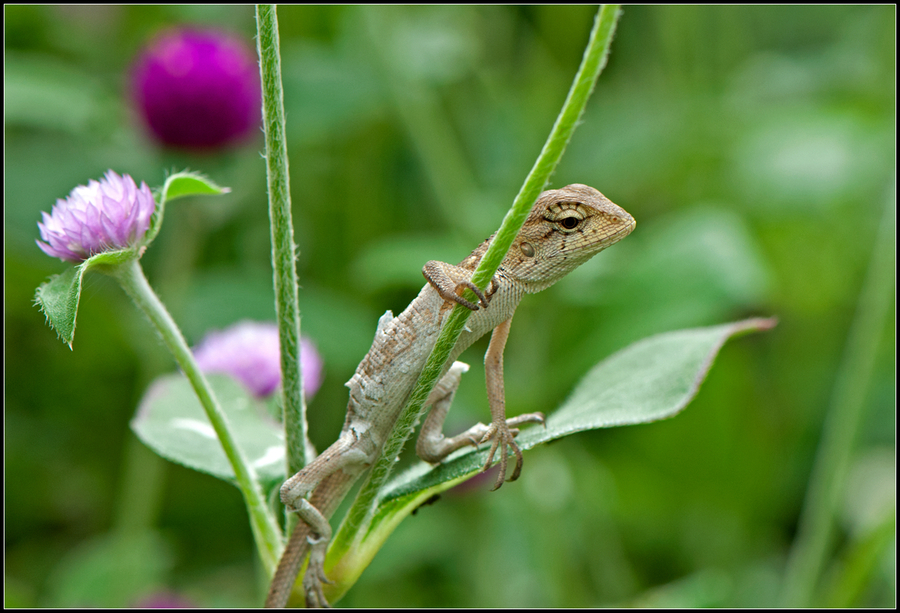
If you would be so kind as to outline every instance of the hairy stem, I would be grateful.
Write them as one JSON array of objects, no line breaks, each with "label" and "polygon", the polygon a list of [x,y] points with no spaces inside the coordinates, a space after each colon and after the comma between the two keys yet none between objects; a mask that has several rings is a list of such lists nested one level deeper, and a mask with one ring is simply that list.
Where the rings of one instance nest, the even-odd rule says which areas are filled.
[{"label": "hairy stem", "polygon": [[299,357],[300,317],[298,302],[298,284],[295,264],[296,258],[292,224],[288,159],[285,132],[285,124],[277,15],[275,5],[256,5],[256,13],[258,33],[257,40],[263,96],[263,113],[272,250],[276,311],[280,337],[281,357],[283,422],[287,447],[287,474],[292,475],[304,467],[307,460],[307,425],[305,400],[303,395],[301,366]]},{"label": "hairy stem", "polygon": [[273,570],[282,549],[281,532],[267,504],[255,472],[234,439],[224,414],[208,382],[198,366],[180,330],[147,281],[138,260],[131,260],[114,268],[111,273],[140,309],[149,319],[191,384],[221,444],[227,458],[235,474],[235,480],[244,497],[251,520],[251,525],[260,556],[266,568]]},{"label": "hairy stem", "polygon": [[[620,12],[618,5],[603,5],[599,10],[580,66],[563,107],[539,156],[490,246],[473,276],[472,281],[481,288],[485,288],[493,276],[522,226],[530,210],[558,163],[576,127],[599,75],[605,64],[613,34]],[[360,536],[360,528],[366,524],[375,508],[378,492],[387,480],[397,457],[414,428],[429,393],[436,383],[442,369],[458,339],[471,311],[457,304],[443,327],[432,352],[407,404],[396,423],[379,459],[375,463],[334,540],[329,557],[335,559],[341,557]]]}]

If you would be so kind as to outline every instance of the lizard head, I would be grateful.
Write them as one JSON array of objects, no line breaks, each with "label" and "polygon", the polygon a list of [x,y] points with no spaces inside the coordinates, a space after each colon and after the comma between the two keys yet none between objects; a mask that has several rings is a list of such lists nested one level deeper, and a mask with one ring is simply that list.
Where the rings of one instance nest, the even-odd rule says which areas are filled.
[{"label": "lizard head", "polygon": [[503,266],[508,275],[525,284],[528,292],[532,293],[545,289],[601,251],[614,244],[629,234],[637,224],[631,215],[608,199],[596,189],[583,184],[573,184],[562,188],[543,192],[536,202],[504,261]]}]

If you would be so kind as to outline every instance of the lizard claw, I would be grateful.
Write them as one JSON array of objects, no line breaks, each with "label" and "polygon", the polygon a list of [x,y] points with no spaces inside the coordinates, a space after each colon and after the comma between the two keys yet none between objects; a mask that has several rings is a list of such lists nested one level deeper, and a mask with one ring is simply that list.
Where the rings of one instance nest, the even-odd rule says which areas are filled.
[{"label": "lizard claw", "polygon": [[495,274],[492,278],[490,283],[486,289],[485,293],[485,297],[489,300],[493,295],[500,287],[500,281]]},{"label": "lizard claw", "polygon": [[[481,308],[487,308],[491,297],[499,287],[499,282],[495,275],[486,291],[483,291],[469,279],[471,271],[436,261],[428,261],[421,271],[429,283],[445,301],[460,304],[473,311],[477,311]],[[478,305],[462,297],[462,293],[467,289],[471,290],[478,298]]]},{"label": "lizard claw", "polygon": [[[500,450],[500,471],[497,479],[491,491],[497,490],[506,481],[515,481],[520,475],[523,463],[522,452],[514,440],[520,431],[515,426],[530,423],[539,423],[546,427],[545,420],[543,413],[537,412],[524,414],[507,419],[498,425],[493,423],[487,429],[481,440],[482,443],[492,440],[492,445],[482,472],[488,470],[492,464],[496,451]],[[513,472],[507,480],[506,476],[508,460],[507,447],[512,450],[516,458],[516,464]]]},{"label": "lizard claw", "polygon": [[[500,425],[492,424],[482,439],[482,443],[492,439],[492,445],[482,472],[486,471],[492,464],[496,451],[500,451],[499,465],[500,469],[497,479],[491,491],[499,489],[505,481],[515,481],[520,475],[523,462],[522,452],[514,440],[514,435],[505,421]],[[507,448],[511,448],[516,457],[516,465],[511,477],[506,478],[508,459]]]},{"label": "lizard claw", "polygon": [[543,413],[539,412],[529,413],[523,414],[507,419],[506,422],[508,426],[517,426],[529,423],[538,423],[545,427],[546,427],[546,421]]},{"label": "lizard claw", "polygon": [[324,595],[323,583],[334,584],[324,573],[324,546],[329,540],[323,537],[317,538],[307,537],[311,546],[308,567],[303,579],[303,588],[306,598],[306,608],[331,608]]},{"label": "lizard claw", "polygon": [[[457,284],[454,294],[452,294],[452,299],[461,304],[474,311],[478,310],[479,306],[461,297],[462,291],[467,288],[473,292],[478,297],[481,308],[487,308],[493,291],[486,294],[475,284],[468,280],[464,280]],[[493,282],[489,290],[493,287]]]}]

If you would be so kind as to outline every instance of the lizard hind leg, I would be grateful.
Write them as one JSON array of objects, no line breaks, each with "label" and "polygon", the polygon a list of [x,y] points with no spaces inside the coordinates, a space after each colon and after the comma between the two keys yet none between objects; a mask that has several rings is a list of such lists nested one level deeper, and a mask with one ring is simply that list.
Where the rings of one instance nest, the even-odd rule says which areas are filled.
[{"label": "lizard hind leg", "polygon": [[337,441],[307,466],[284,483],[280,492],[282,501],[288,509],[297,513],[300,519],[281,558],[266,600],[266,607],[284,607],[292,591],[297,574],[308,551],[309,561],[302,583],[308,607],[328,607],[323,590],[323,583],[332,583],[325,575],[324,566],[327,549],[332,537],[332,530],[328,520],[359,474],[371,464],[371,459],[358,445],[358,437],[352,428],[344,431]]},{"label": "lizard hind leg", "polygon": [[429,395],[425,405],[431,407],[420,432],[416,446],[416,453],[424,461],[434,464],[440,463],[447,455],[460,448],[470,445],[477,446],[479,440],[467,431],[457,436],[449,438],[445,437],[442,432],[443,426],[462,376],[470,368],[467,364],[458,361],[454,362]]},{"label": "lizard hind leg", "polygon": [[517,457],[517,466],[509,481],[517,479],[521,466],[521,452],[512,440],[519,432],[516,426],[531,423],[544,423],[543,413],[529,413],[503,420],[502,426],[489,425],[478,423],[462,433],[452,437],[445,437],[442,431],[444,423],[462,375],[469,369],[468,365],[456,361],[431,392],[425,406],[432,407],[422,427],[416,446],[417,455],[424,461],[434,464],[439,463],[451,453],[466,446],[477,446],[482,442],[493,441],[485,469],[490,467],[498,447],[502,446],[500,484],[505,480],[506,468],[506,447],[510,446]]}]

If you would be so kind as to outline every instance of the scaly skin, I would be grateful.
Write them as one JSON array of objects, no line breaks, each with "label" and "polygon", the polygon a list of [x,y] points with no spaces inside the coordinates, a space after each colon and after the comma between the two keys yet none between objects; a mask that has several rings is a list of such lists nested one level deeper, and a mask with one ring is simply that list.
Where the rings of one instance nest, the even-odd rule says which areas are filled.
[{"label": "scaly skin", "polygon": [[[430,260],[422,270],[429,283],[396,319],[389,311],[380,319],[373,344],[347,385],[350,395],[345,423],[338,440],[306,467],[285,482],[281,489],[282,502],[301,516],[277,569],[266,600],[266,607],[285,607],[307,552],[311,557],[303,582],[308,606],[328,606],[322,591],[324,555],[332,535],[328,520],[358,477],[374,463],[410,395],[453,304],[459,302],[474,311],[444,367],[443,377],[425,405],[443,405],[439,416],[425,420],[416,450],[424,460],[435,463],[465,445],[491,442],[492,446],[485,470],[491,465],[496,451],[502,468],[494,490],[506,480],[507,448],[516,454],[516,467],[508,481],[516,480],[522,467],[522,455],[514,440],[516,424],[544,421],[541,414],[530,414],[507,420],[505,415],[502,368],[502,356],[512,317],[522,296],[547,288],[599,252],[627,236],[636,224],[631,216],[592,187],[576,184],[542,193],[485,293],[481,293],[469,280],[494,236],[490,237],[457,266]],[[493,334],[486,356],[487,388],[492,417],[490,426],[479,424],[453,439],[445,439],[439,431],[463,367],[450,370],[457,357],[476,340],[491,330]],[[464,289],[471,289],[478,295],[479,305],[462,298]]]}]

